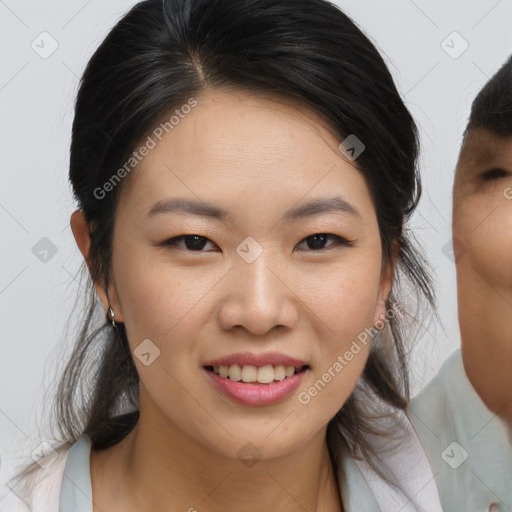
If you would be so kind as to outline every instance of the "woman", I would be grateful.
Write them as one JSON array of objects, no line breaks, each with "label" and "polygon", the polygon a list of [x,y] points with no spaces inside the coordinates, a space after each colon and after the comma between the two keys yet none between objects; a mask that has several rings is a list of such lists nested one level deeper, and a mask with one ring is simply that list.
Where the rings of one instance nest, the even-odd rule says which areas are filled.
[{"label": "woman", "polygon": [[[402,275],[432,303],[430,280],[406,234],[405,223],[418,203],[420,189],[416,166],[418,144],[415,126],[379,53],[351,20],[330,3],[321,0],[283,1],[150,0],[137,4],[112,30],[88,63],[78,93],[71,145],[70,178],[79,209],[71,216],[71,227],[94,284],[84,326],[58,391],[57,411],[63,439],[57,460],[21,483],[18,494],[36,510],[38,494],[47,510],[121,511],[142,510],[298,510],[397,510],[438,510],[437,493],[418,493],[432,478],[425,456],[400,419],[408,400],[407,364],[396,284]],[[89,336],[97,305],[96,294],[109,327]],[[405,450],[383,450],[394,437]],[[89,390],[76,397],[90,378]],[[409,464],[410,475],[399,474]]]}]

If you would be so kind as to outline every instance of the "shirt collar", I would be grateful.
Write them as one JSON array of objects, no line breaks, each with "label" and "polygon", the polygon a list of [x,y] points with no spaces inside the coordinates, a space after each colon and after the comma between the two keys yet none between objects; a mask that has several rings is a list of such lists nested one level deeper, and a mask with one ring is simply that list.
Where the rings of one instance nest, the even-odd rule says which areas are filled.
[{"label": "shirt collar", "polygon": [[69,452],[64,473],[60,497],[59,508],[59,512],[68,512],[71,510],[78,512],[93,512],[92,499],[92,491],[90,473],[90,460],[91,440],[85,433],[74,443]]}]

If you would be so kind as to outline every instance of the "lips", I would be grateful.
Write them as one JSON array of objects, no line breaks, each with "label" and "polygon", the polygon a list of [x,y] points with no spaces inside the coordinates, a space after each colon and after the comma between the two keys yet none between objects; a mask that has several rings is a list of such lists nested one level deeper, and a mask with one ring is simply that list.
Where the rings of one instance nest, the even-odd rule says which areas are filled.
[{"label": "lips", "polygon": [[240,366],[236,363],[229,366],[222,365],[218,367],[206,366],[203,370],[204,374],[219,392],[234,402],[247,406],[267,406],[276,404],[291,396],[301,383],[308,373],[309,365],[304,365],[299,372],[295,366],[271,365],[266,365],[262,367],[247,365]]}]

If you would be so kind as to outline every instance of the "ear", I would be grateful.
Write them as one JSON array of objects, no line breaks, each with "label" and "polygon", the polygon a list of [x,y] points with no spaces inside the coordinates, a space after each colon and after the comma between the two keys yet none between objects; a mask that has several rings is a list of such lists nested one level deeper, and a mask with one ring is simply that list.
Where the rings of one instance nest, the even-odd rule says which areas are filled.
[{"label": "ear", "polygon": [[[71,214],[70,225],[77,245],[86,262],[90,270],[90,260],[89,255],[91,243],[90,234],[90,228],[85,218],[83,210],[77,210]],[[108,296],[103,284],[95,281],[94,286],[106,314],[108,313],[109,302],[115,314],[115,321],[123,322],[124,321],[119,303],[117,292],[114,284],[110,283],[108,290]]]},{"label": "ear", "polygon": [[380,325],[386,317],[387,309],[387,301],[392,288],[395,277],[396,263],[397,263],[400,247],[398,241],[396,240],[392,242],[391,255],[391,261],[386,266],[382,268],[380,286],[378,298],[373,321],[374,327],[378,321]]}]

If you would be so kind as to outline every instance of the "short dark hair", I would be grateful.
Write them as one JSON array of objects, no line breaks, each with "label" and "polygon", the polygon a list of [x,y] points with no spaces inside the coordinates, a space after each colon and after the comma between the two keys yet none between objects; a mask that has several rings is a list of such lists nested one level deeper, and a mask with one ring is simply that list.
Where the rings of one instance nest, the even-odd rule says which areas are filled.
[{"label": "short dark hair", "polygon": [[467,126],[466,133],[474,128],[482,128],[490,131],[499,136],[507,137],[512,135],[512,56],[511,56],[480,91],[472,103],[470,118]]}]

